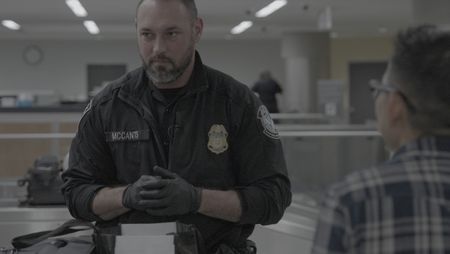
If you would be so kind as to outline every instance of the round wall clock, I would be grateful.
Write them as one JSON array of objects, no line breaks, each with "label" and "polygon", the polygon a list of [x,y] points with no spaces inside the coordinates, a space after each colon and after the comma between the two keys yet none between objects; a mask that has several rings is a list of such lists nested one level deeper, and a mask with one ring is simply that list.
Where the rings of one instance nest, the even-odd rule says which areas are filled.
[{"label": "round wall clock", "polygon": [[35,45],[30,45],[25,48],[23,52],[23,59],[26,64],[31,65],[36,65],[40,64],[43,60],[44,56],[44,52],[43,51],[39,46]]}]

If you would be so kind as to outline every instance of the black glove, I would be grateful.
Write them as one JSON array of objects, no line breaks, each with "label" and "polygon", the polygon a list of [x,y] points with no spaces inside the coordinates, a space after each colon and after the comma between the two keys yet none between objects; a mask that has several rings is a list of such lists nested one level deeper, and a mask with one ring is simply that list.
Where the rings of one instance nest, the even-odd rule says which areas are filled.
[{"label": "black glove", "polygon": [[161,181],[163,188],[156,188],[152,190],[147,189],[141,192],[143,199],[141,202],[146,208],[147,213],[154,216],[162,216],[183,215],[189,213],[196,213],[200,207],[201,199],[201,189],[195,187],[176,174],[169,171],[158,166],[154,166],[154,175],[162,177]]},{"label": "black glove", "polygon": [[158,176],[156,177],[148,175],[143,175],[134,183],[127,186],[123,193],[122,199],[122,203],[124,207],[131,209],[139,210],[141,211],[145,211],[147,207],[142,203],[144,199],[141,194],[141,192],[147,189],[156,190],[154,189],[162,188],[164,183],[160,181],[161,177]]}]

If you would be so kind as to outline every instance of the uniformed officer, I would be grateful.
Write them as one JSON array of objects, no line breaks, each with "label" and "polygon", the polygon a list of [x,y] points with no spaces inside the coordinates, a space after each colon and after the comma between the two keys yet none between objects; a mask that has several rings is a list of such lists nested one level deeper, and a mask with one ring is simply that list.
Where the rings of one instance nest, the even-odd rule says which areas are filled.
[{"label": "uniformed officer", "polygon": [[204,65],[195,49],[203,28],[203,20],[197,17],[197,10],[193,0],[144,0],[139,3],[136,16],[137,39],[143,66],[127,74],[110,84],[91,101],[86,109],[71,147],[69,168],[63,175],[64,183],[63,190],[69,210],[74,217],[97,222],[99,226],[114,225],[121,223],[139,223],[169,221],[177,220],[197,227],[203,239],[208,253],[248,253],[247,240],[256,224],[269,224],[279,222],[291,200],[290,184],[283,155],[280,139],[267,110],[247,87],[225,74]]}]

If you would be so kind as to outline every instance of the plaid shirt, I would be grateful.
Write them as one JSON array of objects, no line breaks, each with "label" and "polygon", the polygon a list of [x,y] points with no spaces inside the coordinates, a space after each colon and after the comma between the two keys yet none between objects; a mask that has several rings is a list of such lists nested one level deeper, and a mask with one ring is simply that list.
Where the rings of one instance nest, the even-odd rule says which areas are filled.
[{"label": "plaid shirt", "polygon": [[324,199],[313,246],[312,253],[373,253],[388,254],[392,253],[425,254],[450,253],[450,137],[424,137],[408,144],[399,149],[390,160],[379,166],[350,174],[342,181],[332,186]]}]

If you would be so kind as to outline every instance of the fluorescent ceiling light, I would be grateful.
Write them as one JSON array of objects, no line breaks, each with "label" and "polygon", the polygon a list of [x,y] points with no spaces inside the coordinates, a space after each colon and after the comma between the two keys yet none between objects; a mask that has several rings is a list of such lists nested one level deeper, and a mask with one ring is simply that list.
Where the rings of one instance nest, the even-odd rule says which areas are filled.
[{"label": "fluorescent ceiling light", "polygon": [[253,22],[251,21],[242,21],[241,23],[231,29],[231,33],[234,34],[239,34],[243,32],[249,28],[253,25]]},{"label": "fluorescent ceiling light", "polygon": [[255,16],[259,18],[267,17],[268,16],[282,7],[287,4],[287,0],[274,0],[274,1],[263,8],[256,12]]},{"label": "fluorescent ceiling light", "polygon": [[85,17],[87,16],[87,12],[86,10],[79,1],[80,0],[66,0],[66,4],[73,12],[77,17]]},{"label": "fluorescent ceiling light", "polygon": [[12,20],[3,20],[1,24],[9,29],[14,30],[19,30],[21,26],[19,24]]},{"label": "fluorescent ceiling light", "polygon": [[84,21],[83,23],[86,28],[90,34],[99,34],[100,31],[97,25],[94,21],[90,20],[86,20],[88,21]]}]

